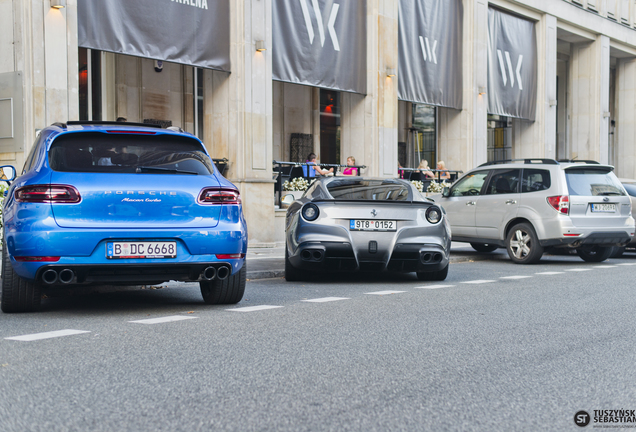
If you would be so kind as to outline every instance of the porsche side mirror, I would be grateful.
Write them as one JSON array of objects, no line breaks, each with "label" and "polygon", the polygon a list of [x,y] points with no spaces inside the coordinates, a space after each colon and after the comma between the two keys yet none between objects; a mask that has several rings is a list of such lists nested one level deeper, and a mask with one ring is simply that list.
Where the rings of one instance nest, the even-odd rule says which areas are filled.
[{"label": "porsche side mirror", "polygon": [[5,166],[1,166],[0,169],[0,180],[4,181],[9,182],[15,179],[16,175],[16,170],[13,166],[7,165]]}]

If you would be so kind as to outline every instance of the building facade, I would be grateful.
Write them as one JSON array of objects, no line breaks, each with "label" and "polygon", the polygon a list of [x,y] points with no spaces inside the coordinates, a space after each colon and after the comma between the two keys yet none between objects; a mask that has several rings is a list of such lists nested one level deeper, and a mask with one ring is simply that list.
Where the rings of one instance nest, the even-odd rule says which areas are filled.
[{"label": "building facade", "polygon": [[636,0],[360,0],[355,2],[335,0],[102,0],[0,0],[0,161],[21,168],[39,130],[55,121],[125,119],[178,126],[200,137],[214,158],[228,158],[227,177],[241,189],[251,246],[270,246],[283,241],[285,212],[275,207],[272,161],[304,161],[309,149],[323,162],[344,164],[349,155],[365,166],[364,176],[395,177],[399,166],[415,167],[424,159],[432,166],[442,159],[449,169],[465,171],[488,160],[510,158],[590,159],[615,165],[618,177],[636,178],[634,134],[636,125]]}]

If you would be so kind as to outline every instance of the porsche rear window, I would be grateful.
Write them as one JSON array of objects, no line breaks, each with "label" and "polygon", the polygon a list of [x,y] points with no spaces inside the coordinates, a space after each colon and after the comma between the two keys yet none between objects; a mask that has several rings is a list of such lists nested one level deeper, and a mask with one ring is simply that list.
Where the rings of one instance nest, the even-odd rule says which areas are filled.
[{"label": "porsche rear window", "polygon": [[49,151],[49,164],[53,170],[65,172],[124,173],[180,174],[197,175],[208,175],[214,172],[212,162],[198,141],[184,137],[168,135],[149,135],[93,133],[73,133],[59,136],[53,143]]},{"label": "porsche rear window", "polygon": [[409,200],[410,191],[408,186],[401,182],[386,180],[336,180],[327,184],[327,188],[331,196],[336,200],[366,200],[389,201],[405,201]]}]

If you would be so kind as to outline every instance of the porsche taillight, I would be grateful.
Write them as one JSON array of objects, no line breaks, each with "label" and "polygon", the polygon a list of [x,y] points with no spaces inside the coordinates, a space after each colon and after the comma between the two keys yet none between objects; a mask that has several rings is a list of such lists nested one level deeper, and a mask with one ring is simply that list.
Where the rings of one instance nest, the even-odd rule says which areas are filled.
[{"label": "porsche taillight", "polygon": [[28,185],[16,189],[15,194],[16,201],[21,202],[59,203],[77,203],[81,201],[81,197],[78,191],[75,187],[68,185]]},{"label": "porsche taillight", "polygon": [[206,188],[201,191],[198,201],[201,204],[223,205],[236,204],[241,204],[240,193],[236,190],[232,189],[214,188]]}]

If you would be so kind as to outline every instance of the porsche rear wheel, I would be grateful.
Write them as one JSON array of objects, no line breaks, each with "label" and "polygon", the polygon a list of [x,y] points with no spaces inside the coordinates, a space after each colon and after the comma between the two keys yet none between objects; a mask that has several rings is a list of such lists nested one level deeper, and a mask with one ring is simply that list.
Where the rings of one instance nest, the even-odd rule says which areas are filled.
[{"label": "porsche rear wheel", "polygon": [[7,313],[18,312],[31,312],[39,310],[41,303],[41,290],[40,285],[25,280],[20,277],[14,272],[8,252],[6,243],[4,243],[2,250],[2,293],[0,306],[3,312]]},{"label": "porsche rear wheel", "polygon": [[202,296],[205,303],[213,305],[220,304],[235,304],[241,301],[244,294],[246,283],[246,262],[238,273],[229,276],[224,280],[215,279],[211,281],[203,281],[199,282]]},{"label": "porsche rear wheel", "polygon": [[429,272],[417,272],[417,276],[419,280],[426,281],[442,281],[446,279],[448,274],[449,268],[449,263],[442,269],[437,271]]}]

